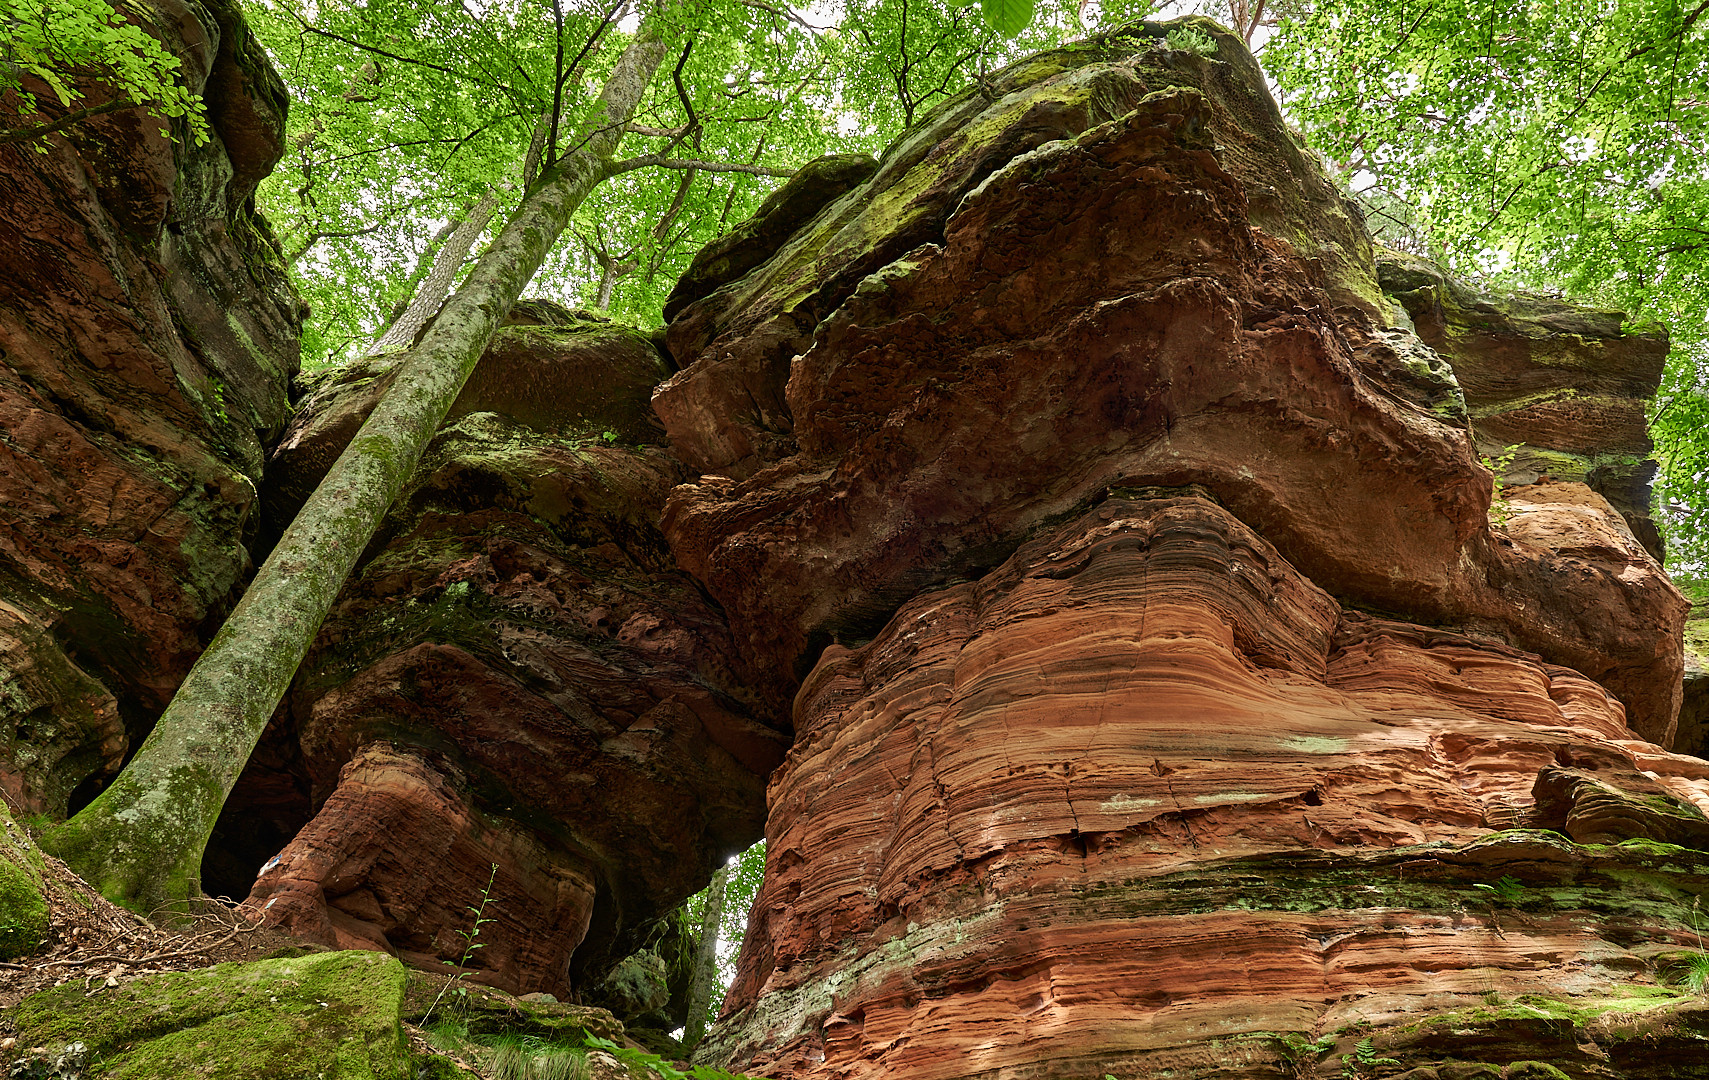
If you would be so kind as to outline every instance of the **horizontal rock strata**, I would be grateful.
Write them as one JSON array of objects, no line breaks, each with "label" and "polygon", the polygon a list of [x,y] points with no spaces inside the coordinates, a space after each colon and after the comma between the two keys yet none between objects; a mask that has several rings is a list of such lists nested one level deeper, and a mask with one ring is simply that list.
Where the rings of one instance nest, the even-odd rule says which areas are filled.
[{"label": "horizontal rock strata", "polygon": [[[1181,50],[1155,25],[1026,62],[936,112],[892,148],[869,181],[828,205],[755,271],[682,308],[667,337],[682,369],[653,398],[673,443],[703,475],[673,492],[662,521],[675,554],[725,608],[752,680],[772,701],[792,696],[797,741],[769,786],[767,873],[723,1018],[700,1059],[758,1074],[835,1078],[1383,1076],[1525,1078],[1553,1060],[1575,1077],[1670,1077],[1709,1028],[1677,974],[1696,940],[1709,765],[1667,750],[1679,705],[1683,603],[1644,541],[1648,493],[1596,472],[1618,455],[1647,455],[1621,420],[1653,389],[1664,339],[1612,316],[1529,299],[1497,306],[1429,268],[1431,286],[1380,269],[1356,216],[1292,143],[1239,42],[1205,21],[1215,56]],[[1574,466],[1521,474],[1502,450],[1519,436]],[[1577,429],[1525,395],[1543,385],[1592,419]]]},{"label": "horizontal rock strata", "polygon": [[[911,600],[868,647],[828,649],[797,698],[798,741],[772,787],[767,873],[716,1054],[768,1075],[867,1077],[1155,1075],[1174,1067],[1202,1076],[1273,1075],[1283,1032],[1319,1037],[1360,1022],[1393,1026],[1483,1003],[1484,993],[1613,996],[1634,985],[1657,998],[1656,966],[1694,943],[1688,894],[1709,867],[1709,855],[1667,847],[1579,848],[1557,833],[1490,831],[1543,824],[1591,845],[1634,838],[1699,842],[1709,799],[1709,767],[1636,741],[1616,700],[1584,676],[1498,644],[1345,611],[1247,527],[1204,495],[1116,499],[1024,547],[991,575]],[[1565,766],[1599,791],[1665,795],[1669,828],[1640,829],[1571,795],[1551,796]],[[1213,1039],[1243,1038],[1241,1054],[1221,1060]]]}]

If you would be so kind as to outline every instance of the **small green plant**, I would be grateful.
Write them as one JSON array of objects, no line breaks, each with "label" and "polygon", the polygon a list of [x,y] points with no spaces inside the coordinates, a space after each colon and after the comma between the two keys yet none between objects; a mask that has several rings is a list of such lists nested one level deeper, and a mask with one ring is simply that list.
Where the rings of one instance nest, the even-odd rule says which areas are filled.
[{"label": "small green plant", "polygon": [[1698,922],[1699,900],[1693,899],[1690,921],[1699,947],[1694,951],[1688,951],[1672,960],[1669,965],[1672,969],[1668,976],[1689,993],[1700,996],[1709,996],[1709,948],[1706,948]]},{"label": "small green plant", "polygon": [[1401,1063],[1397,1059],[1379,1056],[1371,1037],[1367,1037],[1357,1042],[1352,1053],[1343,1055],[1343,1063],[1342,1076],[1343,1080],[1370,1080],[1377,1068],[1385,1066],[1397,1066]]},{"label": "small green plant", "polygon": [[445,1019],[425,1027],[429,1041],[435,1049],[447,1052],[455,1052],[470,1040],[470,1031],[468,1025],[458,1020]]},{"label": "small green plant", "polygon": [[1493,885],[1480,883],[1474,884],[1474,888],[1482,890],[1488,894],[1493,902],[1498,902],[1507,906],[1515,906],[1525,899],[1526,890],[1522,882],[1509,875],[1503,877]]},{"label": "small green plant", "polygon": [[229,423],[230,419],[226,411],[225,386],[219,378],[212,378],[210,383],[215,404],[215,414],[222,423]]},{"label": "small green plant", "polygon": [[1165,39],[1167,46],[1173,50],[1211,58],[1215,58],[1218,53],[1218,47],[1214,39],[1202,31],[1188,26],[1169,31]]},{"label": "small green plant", "polygon": [[449,961],[444,961],[448,966],[454,966],[459,970],[440,990],[421,1020],[424,1027],[429,1026],[436,1011],[448,992],[453,992],[466,1003],[468,989],[460,985],[463,973],[472,955],[486,944],[478,940],[483,926],[496,920],[484,916],[490,903],[498,866],[495,862],[490,868],[489,879],[481,894],[479,905],[468,905],[467,910],[474,916],[472,924],[467,930],[458,930],[456,934],[464,940],[465,947],[459,959],[454,965]]},{"label": "small green plant", "polygon": [[1701,949],[1687,953],[1680,961],[1677,975],[1680,984],[1690,993],[1700,996],[1709,996],[1709,953]]},{"label": "small green plant", "polygon": [[1512,444],[1504,447],[1501,453],[1494,456],[1480,455],[1480,463],[1494,475],[1494,487],[1489,517],[1499,527],[1505,529],[1513,516],[1513,505],[1501,494],[1507,486],[1506,474],[1512,467],[1518,453],[1525,444]]},{"label": "small green plant", "polygon": [[487,1055],[487,1065],[494,1080],[587,1080],[590,1074],[586,1059],[586,1050],[557,1045],[533,1038],[508,1037],[496,1041]]},{"label": "small green plant", "polygon": [[606,430],[601,433],[600,438],[602,442],[608,445],[614,445],[619,441],[619,437],[614,431]]},{"label": "small green plant", "polygon": [[1302,1080],[1306,1077],[1316,1075],[1315,1063],[1335,1048],[1335,1039],[1330,1036],[1323,1036],[1313,1040],[1298,1032],[1272,1035],[1286,1073],[1291,1076]]}]

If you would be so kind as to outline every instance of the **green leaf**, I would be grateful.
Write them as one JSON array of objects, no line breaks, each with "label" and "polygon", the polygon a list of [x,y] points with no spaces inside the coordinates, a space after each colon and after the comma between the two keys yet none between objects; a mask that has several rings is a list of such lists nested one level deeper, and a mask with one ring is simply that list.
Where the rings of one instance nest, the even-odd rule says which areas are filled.
[{"label": "green leaf", "polygon": [[982,13],[987,24],[997,33],[1005,37],[1015,37],[1032,23],[1035,12],[1035,0],[979,0]]}]

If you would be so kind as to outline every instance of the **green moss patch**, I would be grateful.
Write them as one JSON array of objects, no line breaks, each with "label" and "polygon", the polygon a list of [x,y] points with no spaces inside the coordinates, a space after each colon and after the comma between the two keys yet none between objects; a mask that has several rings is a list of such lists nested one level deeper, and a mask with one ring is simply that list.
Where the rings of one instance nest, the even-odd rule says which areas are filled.
[{"label": "green moss patch", "polygon": [[411,1071],[399,1021],[407,972],[393,957],[377,952],[330,952],[301,957],[222,965],[204,970],[144,977],[89,997],[81,980],[30,996],[12,1014],[22,1045],[50,1047],[77,1040],[88,1046],[89,1076],[131,1080],[208,1077],[224,1080],[405,1080]]},{"label": "green moss patch", "polygon": [[42,857],[22,827],[9,816],[4,804],[0,802],[0,960],[9,960],[30,954],[39,948],[47,933],[49,922],[49,908],[44,894]]}]

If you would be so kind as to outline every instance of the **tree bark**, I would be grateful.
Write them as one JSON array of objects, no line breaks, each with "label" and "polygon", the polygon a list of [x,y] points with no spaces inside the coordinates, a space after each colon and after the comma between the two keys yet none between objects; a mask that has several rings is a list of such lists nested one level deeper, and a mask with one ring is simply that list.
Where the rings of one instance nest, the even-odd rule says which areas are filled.
[{"label": "tree bark", "polygon": [[226,799],[345,580],[504,318],[582,201],[603,179],[628,122],[664,56],[663,23],[671,2],[665,0],[646,19],[614,68],[569,154],[530,192],[403,363],[392,387],[281,539],[236,608],[197,663],[131,762],[88,807],[44,836],[42,844],[114,901],[144,912],[199,896],[201,855]]},{"label": "tree bark", "polygon": [[430,267],[413,292],[405,310],[369,348],[367,355],[372,356],[408,347],[425,325],[440,309],[450,291],[456,275],[466,260],[475,242],[486,230],[498,202],[497,192],[489,189],[478,202],[463,215],[443,244],[425,256]]},{"label": "tree bark", "polygon": [[715,872],[709,887],[688,995],[688,1008],[682,1043],[686,1049],[691,1049],[701,1041],[706,1031],[713,987],[716,983],[717,948],[723,913],[726,887],[732,869],[727,863]]}]

